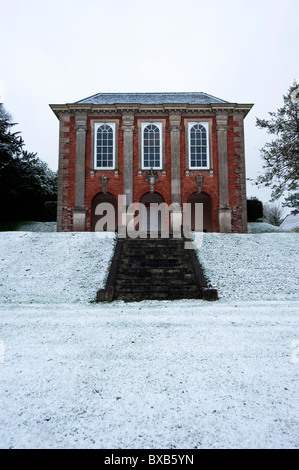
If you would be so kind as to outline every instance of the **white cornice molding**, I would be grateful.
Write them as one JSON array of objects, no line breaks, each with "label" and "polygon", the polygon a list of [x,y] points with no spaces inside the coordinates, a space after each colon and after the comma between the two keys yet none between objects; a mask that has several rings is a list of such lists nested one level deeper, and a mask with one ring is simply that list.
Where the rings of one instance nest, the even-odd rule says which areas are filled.
[{"label": "white cornice molding", "polygon": [[107,114],[122,115],[126,114],[141,115],[146,113],[153,114],[153,113],[170,115],[174,113],[183,115],[188,114],[200,114],[200,113],[213,115],[222,114],[230,114],[240,113],[245,117],[254,105],[252,104],[224,103],[218,103],[191,105],[186,103],[181,105],[180,103],[151,105],[143,104],[117,104],[109,105],[68,103],[66,104],[50,104],[49,106],[57,117],[59,119],[61,115],[68,113],[73,116],[78,114],[85,115]]}]

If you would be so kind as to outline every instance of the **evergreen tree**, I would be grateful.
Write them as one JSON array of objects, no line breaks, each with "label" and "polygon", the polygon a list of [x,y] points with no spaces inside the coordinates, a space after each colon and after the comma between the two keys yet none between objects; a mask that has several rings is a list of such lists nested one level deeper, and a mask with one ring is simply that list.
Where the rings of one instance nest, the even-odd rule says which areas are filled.
[{"label": "evergreen tree", "polygon": [[285,198],[285,202],[282,203],[282,206],[285,207],[295,208],[295,209],[299,210],[299,192],[292,194]]},{"label": "evergreen tree", "polygon": [[57,174],[49,169],[48,165],[39,159],[36,153],[28,152],[23,149],[24,142],[19,132],[12,132],[12,127],[16,124],[11,122],[11,117],[2,104],[0,104],[0,220],[55,220],[55,216],[47,214],[46,201],[56,201]]},{"label": "evergreen tree", "polygon": [[271,187],[272,191],[271,195],[272,201],[279,198],[285,191],[294,191],[298,190],[299,176],[299,85],[295,81],[288,91],[287,95],[283,96],[284,106],[275,112],[270,112],[271,120],[257,119],[256,124],[258,127],[266,129],[269,134],[277,136],[274,141],[265,144],[261,151],[264,162],[263,168],[265,172],[257,178],[256,184]]},{"label": "evergreen tree", "polygon": [[19,132],[12,133],[11,128],[16,124],[11,122],[11,118],[10,114],[6,111],[2,103],[0,103],[0,170],[7,165],[12,163],[15,156],[18,156],[22,151],[24,144]]},{"label": "evergreen tree", "polygon": [[255,222],[263,218],[263,203],[255,197],[251,197],[251,198],[247,200],[247,218],[248,222]]}]

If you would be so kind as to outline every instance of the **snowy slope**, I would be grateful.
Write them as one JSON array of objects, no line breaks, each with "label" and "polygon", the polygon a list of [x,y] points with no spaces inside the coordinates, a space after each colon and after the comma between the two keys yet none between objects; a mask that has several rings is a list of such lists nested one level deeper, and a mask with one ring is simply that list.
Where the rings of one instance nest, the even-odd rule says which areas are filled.
[{"label": "snowy slope", "polygon": [[86,302],[94,300],[97,290],[103,286],[108,272],[109,262],[112,256],[115,241],[111,234],[76,233],[0,232],[0,267],[1,271],[0,284],[0,302],[26,302],[51,303]]},{"label": "snowy slope", "polygon": [[253,223],[248,223],[248,233],[271,233],[280,232],[278,233],[284,232],[288,232],[289,230],[285,228],[275,226],[271,224],[264,222],[251,222]]},{"label": "snowy slope", "polygon": [[198,257],[204,269],[206,276],[218,289],[221,297],[233,300],[295,300],[299,298],[298,278],[299,256],[299,237],[297,233],[273,233],[251,234],[225,234],[211,233],[209,234],[197,234],[194,243],[197,250]]},{"label": "snowy slope", "polygon": [[88,448],[118,449],[275,448],[298,448],[299,422],[298,392],[299,388],[298,269],[298,233],[274,233],[241,235],[223,234],[203,234],[203,243],[196,237],[198,255],[210,280],[219,286],[221,299],[210,303],[199,300],[163,301],[148,301],[136,303],[113,302],[109,304],[90,303],[99,287],[103,286],[114,241],[104,235],[102,239],[91,233],[45,233],[7,232],[0,235],[0,448],[58,448],[65,449]]},{"label": "snowy slope", "polygon": [[299,213],[295,214],[291,214],[286,217],[283,221],[280,226],[281,228],[290,230],[293,228],[299,227]]},{"label": "snowy slope", "polygon": [[[78,233],[0,232],[0,265],[1,269],[0,286],[0,302],[66,303],[71,302],[86,302],[94,300],[97,290],[104,286],[115,241],[111,234]],[[297,276],[299,260],[298,247],[298,233],[236,234],[223,234],[213,233],[196,235],[195,245],[199,259],[210,282],[216,285],[222,298],[244,300],[294,300],[298,298],[298,280]]]}]

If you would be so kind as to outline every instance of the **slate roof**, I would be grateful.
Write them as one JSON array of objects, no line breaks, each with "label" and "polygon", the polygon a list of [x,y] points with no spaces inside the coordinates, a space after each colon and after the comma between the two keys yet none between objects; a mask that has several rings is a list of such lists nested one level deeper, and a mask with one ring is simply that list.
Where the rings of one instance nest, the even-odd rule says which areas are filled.
[{"label": "slate roof", "polygon": [[155,93],[99,93],[78,101],[74,104],[91,104],[108,105],[117,103],[118,104],[145,104],[147,105],[181,103],[194,104],[227,103],[228,102],[203,92],[157,92]]}]

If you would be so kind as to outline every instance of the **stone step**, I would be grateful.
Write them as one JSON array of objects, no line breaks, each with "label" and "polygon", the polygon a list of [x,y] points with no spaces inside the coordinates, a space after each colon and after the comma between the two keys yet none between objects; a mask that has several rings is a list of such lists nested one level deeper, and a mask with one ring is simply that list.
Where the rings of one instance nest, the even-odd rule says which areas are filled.
[{"label": "stone step", "polygon": [[174,265],[180,263],[186,264],[186,262],[189,263],[189,260],[186,258],[177,258],[173,256],[155,257],[154,255],[150,257],[145,258],[141,256],[126,256],[123,254],[120,258],[120,262],[122,263],[126,263],[126,264],[134,262],[138,263],[139,262],[143,264],[145,263],[150,264],[156,263],[154,264],[160,263],[164,265]]},{"label": "stone step", "polygon": [[189,262],[189,260],[188,256],[183,253],[180,255],[178,255],[174,252],[173,251],[169,253],[164,250],[163,252],[159,253],[147,252],[149,253],[133,252],[123,252],[120,257],[121,260],[126,259],[134,259],[142,261],[151,260],[153,259],[158,260],[168,260],[185,261]]},{"label": "stone step", "polygon": [[157,278],[157,277],[161,278],[168,277],[184,277],[188,278],[194,276],[192,269],[187,267],[179,268],[164,268],[166,267],[158,268],[136,268],[133,270],[124,268],[119,269],[118,274],[118,278],[123,278],[134,277],[138,278],[143,277]]},{"label": "stone step", "polygon": [[175,287],[182,288],[186,286],[196,285],[195,281],[191,278],[187,279],[171,279],[163,278],[162,280],[156,279],[155,281],[151,279],[149,282],[148,278],[139,278],[122,279],[118,278],[115,285],[118,287],[130,287],[134,286],[139,287],[145,287],[150,291],[153,287],[166,286],[170,288]]},{"label": "stone step", "polygon": [[134,301],[151,300],[168,300],[187,299],[196,299],[201,298],[201,292],[183,294],[179,293],[157,293],[159,292],[151,293],[137,293],[128,293],[127,294],[117,293],[114,294],[114,300]]},{"label": "stone step", "polygon": [[176,266],[176,270],[175,272],[172,266],[168,267],[157,265],[146,266],[141,264],[139,265],[133,265],[121,266],[118,271],[118,274],[128,276],[128,277],[137,276],[162,277],[182,276],[185,274],[193,274],[191,267],[181,266]]},{"label": "stone step", "polygon": [[121,259],[123,259],[127,257],[133,257],[147,259],[187,259],[188,255],[185,252],[179,253],[175,250],[168,251],[166,250],[162,250],[159,252],[155,252],[155,250],[142,251],[142,249],[138,250],[134,250],[136,251],[131,250],[125,251],[124,249],[121,255]]},{"label": "stone step", "polygon": [[129,239],[131,240],[125,240],[124,242],[124,246],[133,247],[137,246],[150,247],[157,247],[157,248],[166,246],[167,247],[171,247],[175,246],[184,247],[184,243],[182,243],[182,240],[176,239],[178,240],[164,239],[165,240],[159,239],[135,240]]},{"label": "stone step", "polygon": [[184,241],[180,238],[149,238],[145,239],[139,238],[134,239],[132,238],[128,238],[123,241],[127,245],[136,245],[134,246],[141,244],[146,245],[165,245],[169,246],[176,245],[182,245],[182,241]]},{"label": "stone step", "polygon": [[206,282],[195,262],[196,256],[184,248],[184,239],[151,239],[126,239],[117,244],[114,260],[112,264],[114,268],[110,270],[109,276],[105,290],[99,294],[99,298],[105,300],[109,299],[133,301],[148,299],[167,300],[195,298],[203,298]]},{"label": "stone step", "polygon": [[145,247],[140,246],[136,247],[131,247],[133,248],[126,247],[123,249],[123,253],[140,253],[149,254],[147,253],[153,254],[153,253],[158,255],[167,252],[168,254],[175,253],[177,257],[178,256],[182,256],[183,254],[187,254],[187,250],[181,247],[175,247],[175,246],[170,248],[168,247],[158,247],[160,248],[154,247]]},{"label": "stone step", "polygon": [[136,292],[141,293],[165,293],[174,291],[181,294],[190,293],[194,293],[199,290],[197,285],[185,285],[180,288],[178,286],[174,287],[170,287],[165,285],[159,285],[155,286],[143,285],[134,286],[134,288],[131,286],[120,286],[115,285],[115,293],[123,293],[123,294]]}]

